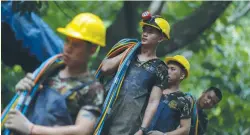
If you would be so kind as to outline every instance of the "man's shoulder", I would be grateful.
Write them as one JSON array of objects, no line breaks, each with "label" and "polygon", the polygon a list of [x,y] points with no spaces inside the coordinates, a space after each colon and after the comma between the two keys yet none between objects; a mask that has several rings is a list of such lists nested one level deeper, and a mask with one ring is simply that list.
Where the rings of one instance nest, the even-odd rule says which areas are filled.
[{"label": "man's shoulder", "polygon": [[196,104],[196,99],[191,93],[187,92],[183,92],[184,97],[192,103],[192,107],[193,109],[195,102]]},{"label": "man's shoulder", "polygon": [[179,91],[175,93],[177,96],[185,98],[193,98],[193,97],[190,93],[182,92],[184,91]]},{"label": "man's shoulder", "polygon": [[167,74],[167,69],[168,69],[166,64],[160,59],[155,59],[154,63],[153,61],[153,66],[156,68],[156,72],[159,73],[163,73]]},{"label": "man's shoulder", "polygon": [[169,96],[170,96],[184,103],[192,103],[193,101],[194,100],[190,97],[192,96],[190,96],[185,93],[181,91],[177,91],[179,92],[175,92],[168,95]]},{"label": "man's shoulder", "polygon": [[91,70],[92,71],[89,71],[84,75],[77,78],[78,81],[85,82],[91,82],[98,81],[95,76],[95,72]]},{"label": "man's shoulder", "polygon": [[162,67],[167,68],[167,66],[164,61],[160,59],[156,59],[157,61],[157,67]]},{"label": "man's shoulder", "polygon": [[188,93],[184,93],[185,97],[186,98],[194,103],[196,102],[196,99],[192,94]]},{"label": "man's shoulder", "polygon": [[190,96],[185,93],[181,91],[180,91],[173,93],[172,97],[173,96],[180,104],[181,109],[183,107],[189,108],[187,109],[192,110],[194,102],[194,100],[190,97],[192,96]]},{"label": "man's shoulder", "polygon": [[[98,79],[96,79],[94,71],[89,71],[88,74],[85,75],[85,76],[77,78],[79,79],[77,80],[85,84],[86,85],[82,90],[81,88],[80,92],[85,93],[87,92],[85,91],[87,91],[93,94],[96,93],[96,94],[98,93],[102,93],[103,89],[104,90],[103,86]],[[82,92],[83,91],[85,92]]]}]

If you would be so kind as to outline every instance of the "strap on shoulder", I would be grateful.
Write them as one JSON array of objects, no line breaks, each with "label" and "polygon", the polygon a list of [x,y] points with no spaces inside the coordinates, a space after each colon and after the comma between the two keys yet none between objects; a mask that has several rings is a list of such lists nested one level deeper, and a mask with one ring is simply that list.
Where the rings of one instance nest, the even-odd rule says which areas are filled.
[{"label": "strap on shoulder", "polygon": [[73,93],[78,91],[85,87],[86,86],[87,86],[95,82],[96,81],[90,81],[85,83],[81,82],[83,83],[67,91],[63,96],[66,98],[67,98],[73,94]]}]

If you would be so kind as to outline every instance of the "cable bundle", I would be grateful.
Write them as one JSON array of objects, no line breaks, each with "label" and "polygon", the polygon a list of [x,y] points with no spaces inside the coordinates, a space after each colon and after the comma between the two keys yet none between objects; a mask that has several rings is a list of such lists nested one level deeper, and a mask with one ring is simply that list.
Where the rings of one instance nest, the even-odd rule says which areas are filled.
[{"label": "cable bundle", "polygon": [[8,117],[8,113],[10,110],[11,109],[16,108],[14,109],[19,110],[25,115],[27,112],[29,105],[34,97],[39,87],[42,82],[41,78],[51,66],[52,65],[55,63],[63,62],[59,59],[62,55],[60,54],[58,55],[56,55],[50,58],[41,64],[39,68],[33,72],[33,76],[35,85],[30,92],[27,90],[21,92],[17,92],[8,105],[3,112],[1,118],[1,129],[4,130],[4,135],[8,135],[10,134],[10,130],[8,129],[4,129],[4,127],[3,127]]},{"label": "cable bundle", "polygon": [[[106,119],[109,114],[109,113],[119,94],[120,89],[122,85],[126,72],[135,53],[141,45],[141,44],[142,43],[135,39],[124,39],[120,41],[109,51],[110,52],[106,55],[105,59],[111,58],[115,56],[116,56],[122,52],[126,51],[121,60],[117,71],[113,81],[110,88],[107,96],[104,102],[104,103],[101,115],[98,119],[98,121],[96,125],[96,129],[95,130],[94,135],[100,135],[104,124]],[[102,62],[96,72],[96,78],[99,78],[101,72]]]}]

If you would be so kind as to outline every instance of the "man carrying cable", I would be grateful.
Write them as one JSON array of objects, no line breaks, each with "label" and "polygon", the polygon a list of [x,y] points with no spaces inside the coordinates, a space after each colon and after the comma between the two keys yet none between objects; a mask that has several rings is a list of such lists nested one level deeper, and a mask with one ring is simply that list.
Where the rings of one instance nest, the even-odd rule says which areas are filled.
[{"label": "man carrying cable", "polygon": [[[15,110],[11,110],[5,125],[6,128],[11,129],[19,133],[37,135],[79,135],[77,134],[85,135],[89,135],[93,133],[95,124],[97,119],[100,114],[104,93],[102,85],[96,80],[94,75],[88,70],[87,65],[89,59],[98,46],[105,47],[105,40],[106,30],[103,21],[97,16],[91,13],[81,13],[74,17],[72,21],[64,28],[57,28],[58,31],[66,36],[66,40],[63,53],[58,62],[50,67],[41,78],[44,80],[36,97],[27,114],[27,118],[19,111]],[[29,72],[16,86],[16,91],[31,90],[35,84],[31,74]],[[82,85],[83,87],[75,91],[73,89]]]},{"label": "man carrying cable", "polygon": [[[119,93],[111,110],[107,110],[109,114],[104,125],[103,132],[101,132],[105,135],[122,135],[143,134],[142,129],[148,127],[153,116],[156,111],[158,105],[161,97],[164,86],[163,85],[167,78],[167,68],[164,62],[159,59],[156,55],[156,50],[159,43],[166,39],[169,39],[170,26],[166,20],[159,16],[151,16],[149,12],[144,12],[142,15],[142,20],[140,24],[143,30],[141,37],[141,45],[136,52],[131,61],[125,75],[123,76],[124,80],[119,90]],[[120,67],[119,65],[127,51],[124,52],[114,57],[104,60],[102,64],[101,71],[106,75],[113,75],[118,73]],[[117,81],[117,80],[113,78],[107,84],[105,88],[110,91],[111,85]],[[144,118],[142,122],[142,120],[144,114]]]}]

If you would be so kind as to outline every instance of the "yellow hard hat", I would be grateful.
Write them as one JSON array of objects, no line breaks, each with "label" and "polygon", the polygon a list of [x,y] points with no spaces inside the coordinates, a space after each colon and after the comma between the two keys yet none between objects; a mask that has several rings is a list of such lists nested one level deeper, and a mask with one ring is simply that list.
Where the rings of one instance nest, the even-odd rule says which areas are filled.
[{"label": "yellow hard hat", "polygon": [[106,43],[105,44],[106,36],[106,29],[102,20],[97,16],[91,13],[81,13],[79,14],[73,18],[73,19],[70,23],[69,22],[65,28],[58,28],[57,31],[67,36],[73,37],[79,39],[87,41],[100,46],[104,47]]},{"label": "yellow hard hat", "polygon": [[187,78],[190,73],[189,69],[190,71],[190,63],[189,62],[184,56],[180,55],[177,55],[173,57],[167,57],[165,58],[165,62],[168,63],[169,61],[173,61],[177,62],[182,65],[185,69],[187,73],[187,75],[186,76]]},{"label": "yellow hard hat", "polygon": [[170,40],[170,26],[168,22],[166,22],[168,21],[159,16],[151,16],[151,14],[147,11],[145,12],[143,12],[142,17],[142,22],[141,20],[140,24],[143,28],[144,25],[147,25],[155,28],[159,30],[164,33],[168,40],[169,38]]}]

